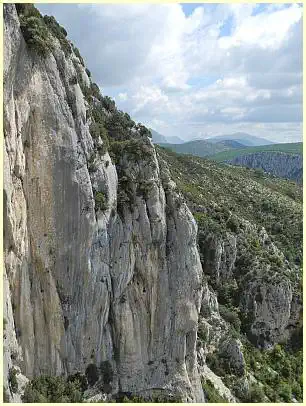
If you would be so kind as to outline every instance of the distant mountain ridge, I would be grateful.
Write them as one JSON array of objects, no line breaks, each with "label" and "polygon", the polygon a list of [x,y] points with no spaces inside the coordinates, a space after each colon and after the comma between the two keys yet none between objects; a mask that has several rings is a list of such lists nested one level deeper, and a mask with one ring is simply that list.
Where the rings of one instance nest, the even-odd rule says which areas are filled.
[{"label": "distant mountain ridge", "polygon": [[163,135],[152,129],[150,129],[150,131],[152,135],[152,140],[154,144],[168,143],[171,144],[182,144],[186,142],[177,136],[172,136],[167,137]]},{"label": "distant mountain ridge", "polygon": [[288,154],[295,154],[302,155],[303,151],[303,143],[284,143],[268,145],[250,147],[246,147],[239,149],[233,149],[218,153],[215,155],[211,155],[209,158],[218,162],[222,162],[237,158],[237,157],[253,153],[266,152],[280,152]]},{"label": "distant mountain ridge", "polygon": [[184,154],[189,154],[201,157],[205,157],[229,150],[232,148],[227,145],[224,145],[222,142],[218,143],[211,143],[205,140],[197,140],[195,141],[190,141],[182,144],[178,144],[160,143],[159,145],[165,148],[167,148],[177,153]]},{"label": "distant mountain ridge", "polygon": [[207,138],[206,141],[213,143],[217,143],[221,141],[228,140],[235,141],[246,146],[255,146],[266,145],[275,144],[275,143],[269,140],[259,137],[251,135],[247,133],[239,132],[231,134],[214,136],[214,137]]},{"label": "distant mountain ridge", "polygon": [[150,131],[152,135],[152,139],[153,143],[158,143],[156,144],[163,143],[167,143],[168,141],[166,137],[156,131],[152,129],[150,129]]},{"label": "distant mountain ridge", "polygon": [[230,160],[225,161],[225,163],[256,169],[260,169],[265,172],[281,178],[289,179],[301,184],[303,176],[303,158],[301,154],[296,154],[271,151],[264,151],[262,152],[256,152],[238,156]]}]

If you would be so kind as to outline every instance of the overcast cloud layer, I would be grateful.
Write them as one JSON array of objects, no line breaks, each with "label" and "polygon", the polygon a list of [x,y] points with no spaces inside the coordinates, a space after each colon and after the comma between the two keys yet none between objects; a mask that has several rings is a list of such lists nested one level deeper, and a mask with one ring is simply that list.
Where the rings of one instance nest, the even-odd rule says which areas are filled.
[{"label": "overcast cloud layer", "polygon": [[295,4],[254,5],[224,4],[215,5],[145,4],[115,5],[91,4],[41,4],[37,6],[43,14],[53,15],[66,29],[69,37],[80,50],[92,74],[93,80],[99,84],[103,93],[113,97],[120,109],[128,112],[136,121],[140,121],[165,135],[177,135],[185,139],[204,138],[208,136],[241,131],[280,142],[302,141],[302,6]]}]

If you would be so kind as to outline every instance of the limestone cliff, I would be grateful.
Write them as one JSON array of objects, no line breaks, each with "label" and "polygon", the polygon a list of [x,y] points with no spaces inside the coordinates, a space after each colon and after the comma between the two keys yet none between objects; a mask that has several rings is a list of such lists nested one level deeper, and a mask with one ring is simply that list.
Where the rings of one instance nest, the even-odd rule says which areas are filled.
[{"label": "limestone cliff", "polygon": [[25,44],[15,6],[6,4],[4,8],[4,230],[5,271],[8,279],[4,287],[6,328],[9,341],[5,351],[4,380],[7,384],[9,369],[14,365],[20,367],[22,373],[29,378],[40,374],[65,375],[84,370],[90,364],[108,363],[113,371],[110,392],[131,392],[147,396],[155,391],[177,396],[186,401],[203,401],[196,356],[197,325],[202,293],[202,270],[196,243],[197,227],[192,215],[163,168],[163,175],[152,142],[136,128],[133,135],[146,153],[134,159],[135,150],[124,149],[115,161],[103,147],[103,138],[93,139],[91,107],[83,93],[92,85],[82,61],[72,47],[67,55],[54,35],[52,52],[43,57]]},{"label": "limestone cliff", "polygon": [[245,166],[251,168],[264,170],[266,172],[278,177],[281,177],[289,179],[302,183],[303,167],[303,159],[301,155],[291,154],[280,152],[274,152],[261,152],[251,153],[235,157],[236,158],[226,161],[226,162],[231,164]]},{"label": "limestone cliff", "polygon": [[[302,187],[295,182],[273,177],[268,174],[230,165],[224,165],[196,157],[178,155],[166,149],[158,148],[158,155],[166,160],[172,177],[191,208],[198,225],[198,244],[204,274],[202,304],[199,318],[198,337],[198,362],[208,402],[236,401],[245,402],[262,402],[301,401],[302,397],[302,215]],[[284,391],[284,385],[288,388],[287,396]]]}]

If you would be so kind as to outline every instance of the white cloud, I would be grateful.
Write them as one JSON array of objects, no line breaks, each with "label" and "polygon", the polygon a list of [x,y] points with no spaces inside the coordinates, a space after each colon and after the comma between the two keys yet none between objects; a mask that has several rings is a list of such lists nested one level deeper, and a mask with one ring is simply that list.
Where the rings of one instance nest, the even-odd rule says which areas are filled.
[{"label": "white cloud", "polygon": [[129,98],[128,97],[127,93],[119,93],[118,95],[118,99],[121,101],[125,101]]},{"label": "white cloud", "polygon": [[294,4],[289,8],[274,9],[273,12],[266,13],[263,15],[261,13],[254,16],[250,15],[246,16],[237,26],[235,31],[232,36],[221,38],[220,43],[221,48],[227,49],[231,47],[236,47],[245,45],[259,47],[265,49],[274,48],[279,48],[288,34],[291,27],[301,19],[302,13],[302,9],[297,5]]},{"label": "white cloud", "polygon": [[160,108],[165,108],[169,100],[168,96],[163,93],[161,89],[157,87],[141,86],[139,90],[132,96],[135,106],[133,110],[132,109],[133,115],[141,111],[145,108],[149,108],[153,111],[158,112]]},{"label": "white cloud", "polygon": [[95,81],[104,89],[105,93],[114,95],[120,109],[128,111],[135,119],[156,127],[156,131],[165,131],[166,135],[178,135],[186,138],[206,134],[211,131],[222,132],[237,131],[256,132],[260,136],[278,137],[283,142],[285,130],[287,139],[301,136],[302,102],[302,8],[296,4],[257,6],[253,4],[239,4],[199,5],[187,17],[181,4],[83,4],[79,5],[41,4],[39,8],[54,16],[66,27],[69,37],[76,43],[88,66]]}]

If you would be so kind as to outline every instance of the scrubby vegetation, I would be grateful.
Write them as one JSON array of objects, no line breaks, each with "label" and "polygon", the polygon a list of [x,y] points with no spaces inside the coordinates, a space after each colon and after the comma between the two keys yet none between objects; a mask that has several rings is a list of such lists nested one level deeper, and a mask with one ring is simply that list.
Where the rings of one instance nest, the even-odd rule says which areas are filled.
[{"label": "scrubby vegetation", "polygon": [[17,393],[18,389],[18,382],[16,377],[17,373],[17,370],[15,368],[11,368],[9,371],[9,373],[8,380],[10,389],[13,393]]},{"label": "scrubby vegetation", "polygon": [[59,40],[61,47],[65,54],[66,55],[67,55],[71,54],[72,50],[71,46],[69,42],[66,38],[67,37],[67,33],[64,27],[60,26],[54,17],[45,15],[43,19],[46,25],[51,32],[53,36],[54,36]]},{"label": "scrubby vegetation", "polygon": [[[106,393],[111,393],[111,382],[113,379],[113,371],[110,362],[104,360],[98,368],[95,364],[91,364],[86,368],[85,375],[77,373],[66,378],[59,376],[55,377],[47,376],[42,376],[34,378],[26,385],[22,399],[23,403],[83,403],[88,402],[88,395],[85,391],[96,384],[101,384],[100,388]],[[92,401],[95,403],[112,403],[116,402],[123,403],[141,403],[150,401],[155,403],[182,402],[179,398],[169,394],[168,396],[160,394],[152,395],[149,399],[137,394],[119,392],[117,395],[110,396],[105,400]]]},{"label": "scrubby vegetation", "polygon": [[96,192],[95,195],[95,204],[96,210],[100,210],[102,211],[106,210],[108,206],[107,204],[107,200],[106,195],[102,192]]},{"label": "scrubby vegetation", "polygon": [[246,220],[259,227],[265,227],[271,239],[285,255],[288,261],[301,267],[302,262],[302,187],[293,182],[282,179],[273,178],[263,173],[259,177],[256,170],[219,164],[201,158],[179,155],[161,148],[157,147],[160,155],[170,166],[171,174],[179,189],[184,195],[200,226],[200,231],[211,230],[220,234],[224,234],[229,231],[237,232],[246,228],[245,224],[241,219]]},{"label": "scrubby vegetation", "polygon": [[208,403],[228,403],[228,401],[220,395],[218,391],[215,388],[212,383],[208,380],[204,381],[203,379],[202,384],[203,390],[204,392]]},{"label": "scrubby vegetation", "polygon": [[28,46],[33,49],[38,53],[45,57],[51,52],[52,48],[52,38],[49,30],[45,23],[45,22],[38,10],[31,4],[18,4],[16,7],[19,17],[20,23],[20,27],[24,38]]},{"label": "scrubby vegetation", "polygon": [[257,381],[261,383],[265,395],[273,402],[291,402],[293,397],[300,402],[302,401],[303,385],[303,361],[302,348],[295,352],[283,345],[276,345],[271,351],[262,351],[246,342],[244,344],[244,354],[248,368],[252,371]]},{"label": "scrubby vegetation", "polygon": [[83,398],[83,391],[82,382],[77,379],[66,379],[63,377],[40,376],[31,380],[26,386],[22,400],[25,403],[77,403],[82,402]]},{"label": "scrubby vegetation", "polygon": [[236,157],[252,153],[259,152],[280,152],[292,154],[297,154],[302,155],[303,151],[303,143],[283,143],[281,144],[275,144],[259,146],[249,147],[245,148],[233,149],[220,152],[210,156],[209,159],[215,160],[217,162],[221,162],[226,160],[230,160]]},{"label": "scrubby vegetation", "polygon": [[[241,340],[246,364],[246,375],[239,380],[222,354],[215,352],[207,355],[206,363],[224,382],[241,402],[291,402],[295,399],[302,401],[302,350],[301,327],[286,344],[267,350],[257,348],[247,338],[252,319],[250,314],[241,312],[239,304],[242,293],[249,282],[256,280],[266,284],[269,280],[280,283],[287,279],[292,287],[294,294],[301,298],[302,256],[302,188],[293,182],[268,176],[262,171],[223,165],[204,159],[191,156],[181,156],[157,146],[159,158],[167,162],[173,179],[176,183],[178,189],[185,197],[193,213],[198,225],[198,240],[205,279],[216,293],[218,298],[220,316],[229,324],[230,329],[227,335]],[[218,241],[223,243],[231,250],[231,236],[235,237],[235,249],[237,253],[231,275],[227,279],[223,276],[220,282],[215,274],[210,274],[216,253]],[[207,331],[199,328],[199,340],[208,341]],[[275,254],[272,244],[278,248],[279,252]],[[262,233],[264,226],[266,233],[264,238]],[[248,376],[249,384],[243,384]]]}]

